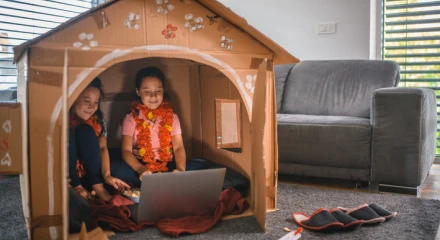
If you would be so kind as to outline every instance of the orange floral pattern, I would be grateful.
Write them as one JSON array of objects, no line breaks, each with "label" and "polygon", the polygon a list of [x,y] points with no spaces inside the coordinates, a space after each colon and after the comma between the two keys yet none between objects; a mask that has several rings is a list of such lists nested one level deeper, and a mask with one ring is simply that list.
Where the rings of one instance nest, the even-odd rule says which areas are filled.
[{"label": "orange floral pattern", "polygon": [[[133,103],[132,110],[132,115],[136,125],[136,130],[138,131],[137,140],[137,145],[139,149],[139,155],[147,168],[152,172],[164,172],[168,171],[167,165],[171,160],[173,151],[171,139],[171,135],[174,113],[172,107],[167,101],[163,101],[159,107],[155,109],[150,109],[141,103],[137,101]],[[150,126],[147,120],[139,118],[137,111],[141,112],[148,120],[155,121],[160,121],[159,128],[159,136],[160,148],[158,151],[159,158],[158,160],[152,150]]]},{"label": "orange floral pattern", "polygon": [[[86,121],[83,120],[78,118],[74,113],[71,113],[69,117],[69,128],[74,128],[80,124],[82,123],[86,123],[90,125],[94,130],[97,137],[101,134],[102,129],[102,125],[98,122],[98,118],[95,114]],[[83,178],[85,176],[86,172],[83,163],[78,159],[77,158],[76,165],[76,171],[79,178]]]}]

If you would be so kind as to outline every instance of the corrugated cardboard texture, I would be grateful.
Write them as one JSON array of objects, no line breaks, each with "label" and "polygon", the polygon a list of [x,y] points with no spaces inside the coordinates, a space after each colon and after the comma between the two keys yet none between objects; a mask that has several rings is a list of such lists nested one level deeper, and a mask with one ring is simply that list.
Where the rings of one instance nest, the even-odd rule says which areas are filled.
[{"label": "corrugated cardboard texture", "polygon": [[15,174],[22,173],[22,137],[21,114],[21,103],[0,103],[0,122],[1,126],[0,133],[0,174]]}]

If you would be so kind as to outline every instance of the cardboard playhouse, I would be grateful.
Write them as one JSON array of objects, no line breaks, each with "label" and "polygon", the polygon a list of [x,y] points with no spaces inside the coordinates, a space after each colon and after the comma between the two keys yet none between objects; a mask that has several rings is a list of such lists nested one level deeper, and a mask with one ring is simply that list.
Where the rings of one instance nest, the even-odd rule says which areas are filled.
[{"label": "cardboard playhouse", "polygon": [[148,66],[158,66],[166,75],[165,87],[171,98],[171,103],[181,122],[183,139],[188,159],[204,158],[234,169],[249,179],[251,184],[249,195],[250,211],[265,231],[266,212],[276,209],[277,183],[277,147],[275,94],[273,64],[293,63],[299,61],[219,2],[211,0],[123,0],[108,2],[78,16],[47,33],[23,44],[14,49],[18,72],[17,103],[1,103],[0,118],[1,123],[0,173],[20,174],[23,207],[30,236],[35,239],[58,239],[67,237],[67,181],[68,111],[73,102],[87,85],[97,76],[101,78],[106,93],[100,104],[108,126],[108,148],[120,147],[120,124],[123,117],[128,111],[135,90],[134,78],[138,69]]}]

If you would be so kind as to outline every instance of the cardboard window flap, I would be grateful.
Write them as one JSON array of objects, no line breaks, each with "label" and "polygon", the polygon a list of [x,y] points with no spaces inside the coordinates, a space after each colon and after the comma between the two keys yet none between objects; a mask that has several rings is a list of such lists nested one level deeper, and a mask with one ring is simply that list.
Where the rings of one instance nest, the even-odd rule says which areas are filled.
[{"label": "cardboard window flap", "polygon": [[240,100],[222,99],[216,99],[215,103],[216,109],[216,136],[217,148],[221,148],[226,149],[230,148],[237,149],[241,148],[241,115]]}]

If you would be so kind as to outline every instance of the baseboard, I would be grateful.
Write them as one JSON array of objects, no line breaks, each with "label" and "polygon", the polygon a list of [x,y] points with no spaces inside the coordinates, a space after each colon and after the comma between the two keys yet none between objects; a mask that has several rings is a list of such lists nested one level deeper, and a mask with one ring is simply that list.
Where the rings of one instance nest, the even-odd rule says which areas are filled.
[{"label": "baseboard", "polygon": [[379,184],[379,192],[388,192],[413,195],[419,196],[420,192],[420,186],[418,187],[410,187],[393,185],[383,184]]}]

